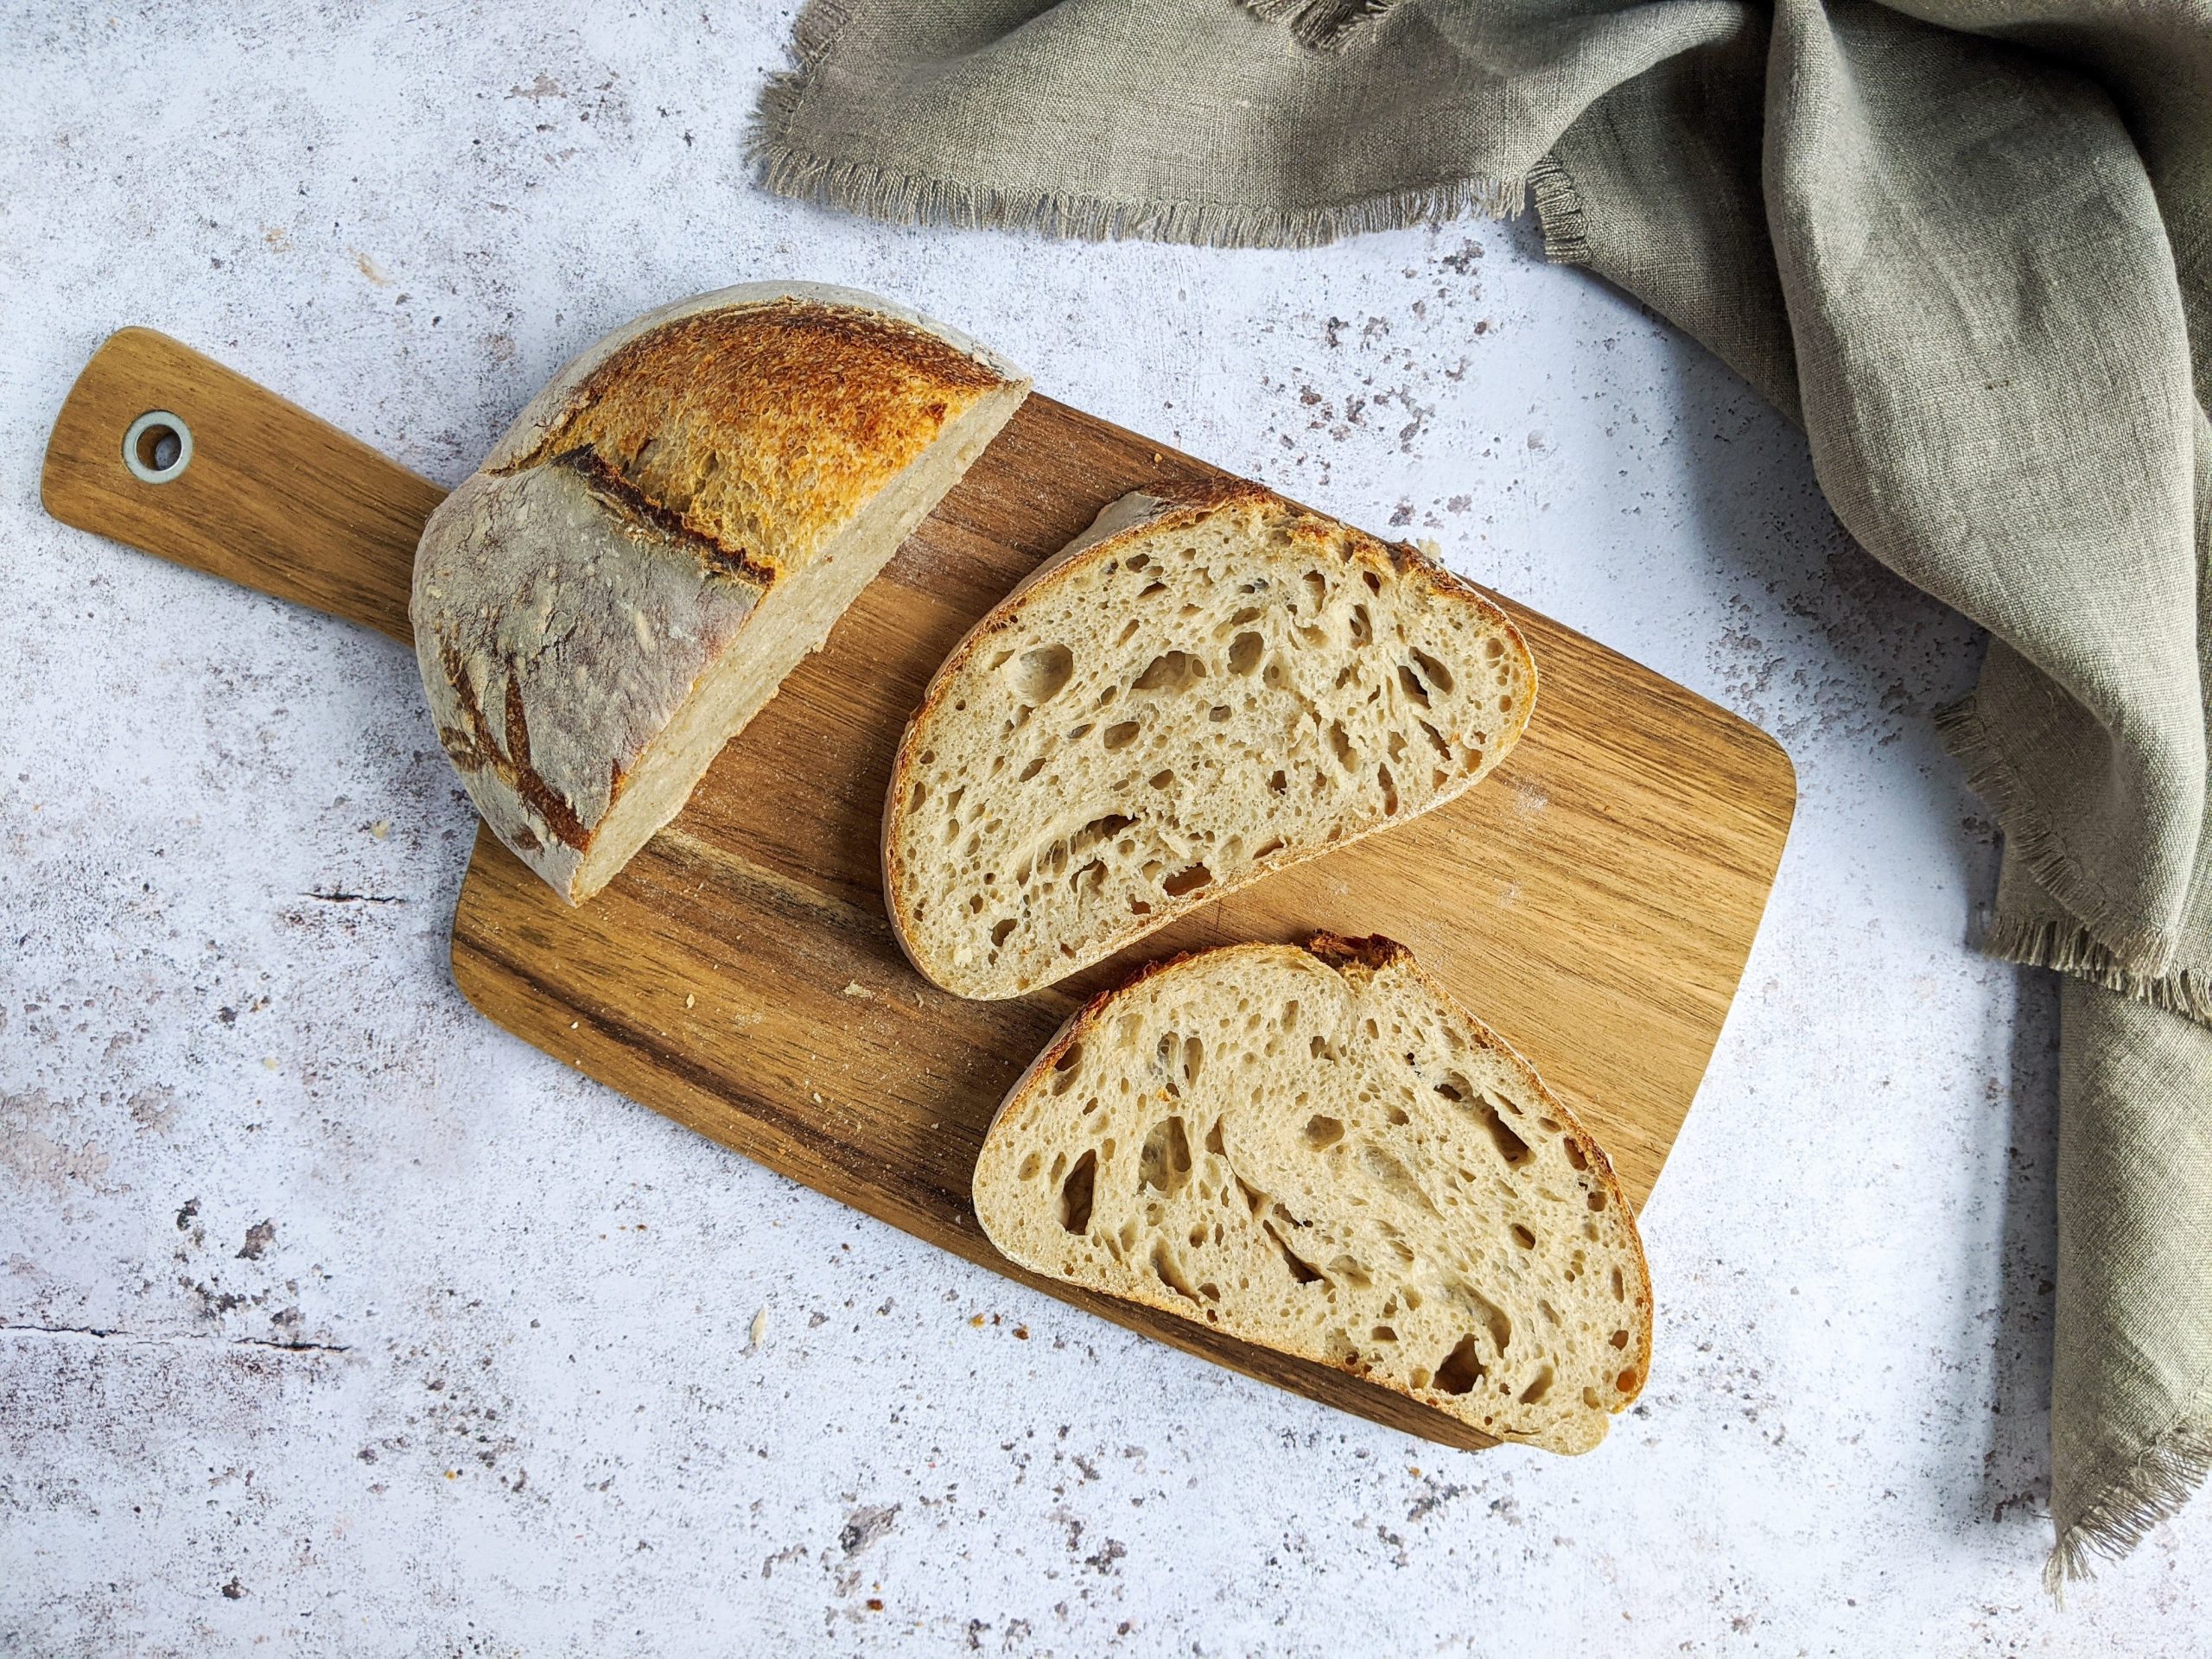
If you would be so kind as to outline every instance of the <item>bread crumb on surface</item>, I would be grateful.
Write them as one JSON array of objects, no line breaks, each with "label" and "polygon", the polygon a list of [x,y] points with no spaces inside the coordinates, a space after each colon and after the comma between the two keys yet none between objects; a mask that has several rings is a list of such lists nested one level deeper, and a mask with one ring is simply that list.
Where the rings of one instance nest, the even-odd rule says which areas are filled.
[{"label": "bread crumb on surface", "polygon": [[842,988],[842,995],[847,997],[868,1000],[873,1000],[874,993],[855,981],[849,981]]},{"label": "bread crumb on surface", "polygon": [[764,1306],[756,1312],[750,1323],[748,1333],[749,1347],[757,1350],[761,1346],[766,1328],[767,1311]]},{"label": "bread crumb on surface", "polygon": [[378,820],[369,826],[368,832],[373,838],[381,841],[388,839],[391,832],[391,825],[389,820]]},{"label": "bread crumb on surface", "polygon": [[694,1007],[696,1004],[696,995],[687,993],[684,1001],[684,1005],[687,1009]]}]

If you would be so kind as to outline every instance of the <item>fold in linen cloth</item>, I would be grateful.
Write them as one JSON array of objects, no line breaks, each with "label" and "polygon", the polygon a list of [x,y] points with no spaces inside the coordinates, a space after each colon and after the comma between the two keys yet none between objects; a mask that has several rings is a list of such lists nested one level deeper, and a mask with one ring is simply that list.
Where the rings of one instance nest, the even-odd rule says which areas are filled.
[{"label": "fold in linen cloth", "polygon": [[1820,482],[1845,526],[1877,559],[1984,626],[1993,637],[1974,696],[1942,717],[1944,736],[2005,832],[1992,952],[2063,972],[2058,1276],[2052,1408],[2052,1587],[2132,1546],[2197,1486],[2212,1464],[2212,847],[2207,830],[2208,555],[2212,555],[2212,0],[813,0],[797,22],[798,67],[765,92],[752,143],[769,188],[890,219],[1230,245],[1299,245],[1469,212],[1516,213],[1532,192],[1549,257],[1607,277],[1699,339],[1805,429]]}]

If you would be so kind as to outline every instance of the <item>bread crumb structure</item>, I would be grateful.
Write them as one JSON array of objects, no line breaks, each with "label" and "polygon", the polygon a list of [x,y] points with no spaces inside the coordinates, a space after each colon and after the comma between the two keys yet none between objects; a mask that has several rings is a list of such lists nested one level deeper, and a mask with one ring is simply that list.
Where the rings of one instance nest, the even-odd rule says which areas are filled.
[{"label": "bread crumb structure", "polygon": [[1530,718],[1537,677],[1527,645],[1497,605],[1423,556],[1302,510],[1254,485],[1236,483],[1126,497],[984,619],[938,673],[903,740],[892,779],[885,827],[886,889],[892,918],[910,957],[937,984],[969,997],[1007,997],[1049,984],[1236,887],[1429,810],[1466,789],[1499,764]]},{"label": "bread crumb structure", "polygon": [[972,1187],[978,1221],[1002,1253],[1033,1271],[1181,1316],[1251,1342],[1340,1368],[1414,1398],[1487,1434],[1567,1453],[1590,1450],[1643,1385],[1651,1344],[1652,1293],[1637,1227],[1604,1153],[1522,1058],[1456,1003],[1397,944],[1319,936],[1309,947],[1243,944],[1170,960],[1095,1001],[1067,1024],[1005,1100],[982,1147]]}]

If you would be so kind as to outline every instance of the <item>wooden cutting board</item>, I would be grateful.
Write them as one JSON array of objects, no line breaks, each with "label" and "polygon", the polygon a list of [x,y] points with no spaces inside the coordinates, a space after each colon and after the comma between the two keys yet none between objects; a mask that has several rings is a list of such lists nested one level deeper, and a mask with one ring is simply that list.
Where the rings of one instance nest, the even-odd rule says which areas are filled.
[{"label": "wooden cutting board", "polygon": [[[454,923],[453,970],[462,994],[497,1023],[601,1082],[798,1180],[972,1261],[1188,1351],[1411,1433],[1462,1446],[1487,1442],[1444,1414],[1333,1370],[1252,1348],[1199,1326],[1036,1279],[1000,1257],[976,1228],[968,1200],[971,1166],[1000,1096],[1079,1000],[1157,955],[1227,940],[1300,938],[1316,928],[1391,934],[1525,1053],[1597,1134],[1640,1206],[1696,1093],[1764,908],[1795,805],[1794,772],[1778,745],[1742,720],[1579,634],[1502,598],[1538,658],[1541,691],[1525,738],[1490,780],[1432,815],[1233,894],[1053,990],[1008,1003],[964,1002],[927,984],[903,960],[881,906],[877,850],[880,809],[895,741],[934,666],[976,617],[1123,492],[1216,468],[1035,395],[811,658],[720,758],[685,811],[590,906],[568,909],[486,833],[480,835]],[[160,334],[128,328],[106,341],[69,393],[46,453],[43,502],[61,520],[406,639],[409,573],[420,526],[443,492],[332,427]],[[150,410],[189,429],[192,456],[174,480],[145,483],[124,464],[124,435]],[[141,436],[142,461],[162,461],[158,430]]]}]

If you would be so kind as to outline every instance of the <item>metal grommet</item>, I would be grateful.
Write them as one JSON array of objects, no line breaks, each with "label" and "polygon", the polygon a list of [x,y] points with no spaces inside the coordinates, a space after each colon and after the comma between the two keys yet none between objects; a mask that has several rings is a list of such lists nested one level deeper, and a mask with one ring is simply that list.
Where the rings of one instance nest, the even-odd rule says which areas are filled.
[{"label": "metal grommet", "polygon": [[185,471],[193,456],[193,440],[188,428],[181,417],[167,410],[152,410],[141,415],[130,424],[122,441],[123,461],[134,476],[147,484],[162,484],[175,480]]}]

